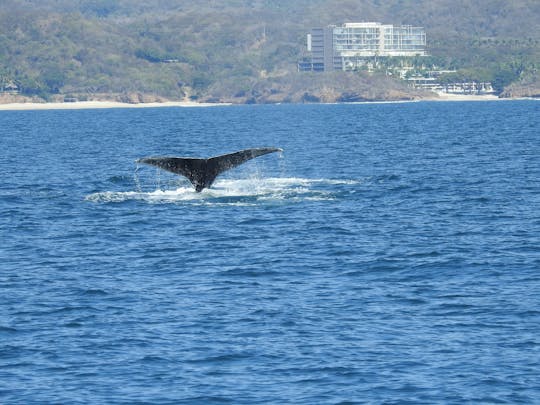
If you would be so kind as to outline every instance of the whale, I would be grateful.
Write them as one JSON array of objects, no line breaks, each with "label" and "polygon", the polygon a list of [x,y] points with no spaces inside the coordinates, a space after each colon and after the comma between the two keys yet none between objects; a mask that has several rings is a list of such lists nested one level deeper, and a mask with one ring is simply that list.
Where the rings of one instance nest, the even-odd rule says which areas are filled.
[{"label": "whale", "polygon": [[136,163],[140,163],[157,167],[164,170],[187,177],[194,187],[196,192],[200,192],[204,189],[210,187],[218,176],[225,171],[232,169],[254,158],[274,152],[282,152],[284,149],[272,147],[256,148],[246,149],[235,152],[208,158],[175,157],[171,156],[165,156],[147,157],[136,160]]}]

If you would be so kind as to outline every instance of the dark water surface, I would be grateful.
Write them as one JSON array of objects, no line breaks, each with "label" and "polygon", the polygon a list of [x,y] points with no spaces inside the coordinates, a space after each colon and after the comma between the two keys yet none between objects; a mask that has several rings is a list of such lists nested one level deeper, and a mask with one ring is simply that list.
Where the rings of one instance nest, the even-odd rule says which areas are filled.
[{"label": "dark water surface", "polygon": [[[229,403],[233,404],[444,403],[540,403],[540,102],[536,101],[272,106],[0,112],[1,179],[0,200],[0,403]],[[257,158],[219,178],[212,189],[195,194],[186,180],[133,162],[147,155],[209,156],[256,146],[281,146],[286,152]]]}]

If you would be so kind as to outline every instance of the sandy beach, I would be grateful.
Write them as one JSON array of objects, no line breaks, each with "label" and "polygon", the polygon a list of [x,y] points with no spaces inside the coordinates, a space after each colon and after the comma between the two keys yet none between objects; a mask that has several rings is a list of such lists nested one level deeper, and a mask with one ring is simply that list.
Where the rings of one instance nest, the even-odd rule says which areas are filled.
[{"label": "sandy beach", "polygon": [[456,94],[440,92],[437,92],[439,98],[434,98],[429,100],[438,101],[483,101],[504,100],[495,95],[480,95],[460,94]]},{"label": "sandy beach", "polygon": [[135,104],[131,103],[125,103],[109,101],[82,101],[80,102],[65,102],[61,103],[57,102],[49,103],[14,103],[0,104],[0,110],[45,110],[54,109],[63,110],[86,109],[99,109],[122,108],[144,108],[167,107],[206,107],[211,106],[222,105],[224,104],[201,103],[185,101],[178,102],[146,103],[139,103]]},{"label": "sandy beach", "polygon": [[[80,102],[67,102],[35,103],[31,102],[25,103],[12,103],[0,104],[0,111],[29,110],[54,110],[97,109],[124,108],[144,108],[167,107],[204,107],[230,105],[223,103],[202,103],[187,101],[161,102],[147,103],[126,103],[110,101],[82,101]],[[504,100],[494,95],[466,95],[442,93],[437,93],[439,97],[427,98],[415,101],[483,101]]]}]

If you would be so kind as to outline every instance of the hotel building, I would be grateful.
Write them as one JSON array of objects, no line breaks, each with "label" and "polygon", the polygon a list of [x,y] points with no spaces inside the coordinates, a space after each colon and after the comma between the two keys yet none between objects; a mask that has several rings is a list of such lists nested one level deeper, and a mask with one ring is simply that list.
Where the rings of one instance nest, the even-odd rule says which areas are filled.
[{"label": "hotel building", "polygon": [[354,70],[365,63],[365,59],[377,56],[386,57],[405,56],[409,57],[416,56],[425,56],[426,36],[424,29],[420,27],[387,25],[372,22],[364,23],[346,23],[341,26],[329,26],[325,28],[313,28],[311,32],[307,37],[307,48],[311,55],[311,61],[304,61],[299,64],[299,71],[317,71]]}]

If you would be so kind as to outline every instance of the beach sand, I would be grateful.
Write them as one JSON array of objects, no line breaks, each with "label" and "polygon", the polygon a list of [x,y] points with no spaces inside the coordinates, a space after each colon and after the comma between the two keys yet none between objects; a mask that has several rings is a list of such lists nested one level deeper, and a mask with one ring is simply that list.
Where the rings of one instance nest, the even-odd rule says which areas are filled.
[{"label": "beach sand", "polygon": [[484,101],[503,100],[495,95],[476,95],[454,94],[441,92],[437,92],[438,96],[437,98],[429,99],[435,101]]},{"label": "beach sand", "polygon": [[0,104],[0,110],[43,110],[56,109],[63,110],[86,109],[99,109],[122,108],[141,108],[164,107],[204,107],[220,105],[220,104],[189,102],[184,101],[180,102],[142,103],[133,104],[109,101],[83,101],[79,102],[45,103],[14,103]]},{"label": "beach sand", "polygon": [[[0,104],[0,110],[50,110],[54,109],[63,110],[88,109],[130,108],[144,108],[167,107],[204,107],[226,105],[231,105],[229,104],[201,103],[188,101],[168,102],[140,103],[135,104],[110,101],[83,101],[79,102],[64,102],[42,103],[35,103],[31,102],[25,103],[12,103]],[[438,97],[422,99],[426,101],[483,101],[502,100],[494,95],[465,95],[442,93],[438,93]]]}]

